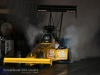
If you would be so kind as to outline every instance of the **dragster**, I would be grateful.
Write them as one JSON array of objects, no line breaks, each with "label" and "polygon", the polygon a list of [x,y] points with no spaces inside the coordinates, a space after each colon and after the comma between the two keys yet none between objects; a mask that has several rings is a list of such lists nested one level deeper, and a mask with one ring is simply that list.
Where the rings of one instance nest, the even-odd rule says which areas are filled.
[{"label": "dragster", "polygon": [[[43,34],[39,39],[37,44],[26,57],[27,58],[21,58],[20,56],[21,56],[19,52],[19,57],[18,59],[18,57],[14,58],[10,57],[4,57],[3,63],[5,64],[6,63],[23,63],[27,64],[31,66],[37,64],[48,64],[52,65],[53,60],[54,61],[63,60],[67,61],[69,57],[69,51],[67,47],[61,46],[61,44],[59,42],[61,30],[62,24],[63,12],[69,12],[74,13],[72,12],[76,13],[76,6],[67,6],[55,5],[57,6],[53,5],[40,5],[38,6],[37,7],[37,11],[40,12],[50,12],[50,16],[48,25],[46,26],[44,26],[44,30],[46,30],[45,34],[44,32]],[[52,13],[53,12],[61,12],[61,16],[60,19],[58,23],[60,23],[60,28],[58,31],[57,28],[53,25],[55,24],[50,22],[53,22]],[[59,32],[57,36],[57,31]]]}]

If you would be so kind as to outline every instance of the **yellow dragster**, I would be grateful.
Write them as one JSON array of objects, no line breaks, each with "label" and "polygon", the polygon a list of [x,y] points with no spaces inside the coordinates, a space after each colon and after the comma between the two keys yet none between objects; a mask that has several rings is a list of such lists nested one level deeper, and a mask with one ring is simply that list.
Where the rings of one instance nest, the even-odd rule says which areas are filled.
[{"label": "yellow dragster", "polygon": [[35,64],[48,64],[52,65],[52,61],[63,60],[67,60],[68,58],[68,49],[66,48],[61,48],[63,47],[59,48],[59,44],[58,47],[58,48],[54,46],[57,46],[57,45],[54,38],[49,34],[43,34],[42,37],[39,42],[33,49],[26,57],[27,58],[20,58],[22,57],[18,58],[9,58],[11,57],[7,58],[9,57],[4,57],[4,61],[2,62],[7,63],[23,63],[27,64],[31,66]]},{"label": "yellow dragster", "polygon": [[[60,35],[62,26],[63,12],[68,12],[75,13],[76,15],[75,17],[77,17],[77,11],[76,8],[77,8],[76,6],[56,5],[41,5],[37,6],[37,11],[40,12],[50,12],[50,16],[49,20],[48,25],[44,26],[44,30],[46,31],[45,34],[43,34],[36,45],[26,57],[27,58],[21,58],[20,52],[19,54],[19,58],[12,58],[4,57],[3,63],[5,64],[6,63],[23,63],[27,64],[31,66],[37,64],[48,64],[52,65],[52,61],[65,60],[69,60],[70,58],[69,59],[70,55],[70,51],[68,51],[68,49],[62,46],[59,45],[61,44],[57,44],[58,40],[57,42],[57,38],[60,38]],[[53,19],[52,12],[61,12],[61,15],[59,20],[58,21],[57,25],[55,27]],[[59,37],[56,35],[59,34]],[[59,25],[60,23],[60,27]],[[57,29],[58,28],[60,29]]]}]

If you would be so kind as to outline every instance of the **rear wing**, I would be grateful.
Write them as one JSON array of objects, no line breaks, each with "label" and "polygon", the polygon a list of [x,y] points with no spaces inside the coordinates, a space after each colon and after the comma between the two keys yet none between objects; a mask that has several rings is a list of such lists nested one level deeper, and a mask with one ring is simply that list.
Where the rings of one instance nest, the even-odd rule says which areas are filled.
[{"label": "rear wing", "polygon": [[73,6],[63,5],[38,5],[37,7],[37,11],[42,12],[66,12],[75,13],[76,15],[75,16],[77,17],[77,6]]},{"label": "rear wing", "polygon": [[[48,26],[45,26],[46,31],[47,30],[50,29],[52,29],[53,33],[54,31],[56,33],[56,37],[58,34],[60,39],[60,37],[62,26],[63,12],[74,13],[75,13],[75,18],[77,18],[77,6],[75,6],[69,5],[71,6],[67,5],[37,5],[37,10],[35,11],[40,12],[50,12],[49,23],[48,21]],[[61,12],[61,15],[59,20],[56,26],[56,28],[55,27],[54,29],[50,27],[53,26],[54,28],[54,23],[52,15],[52,12]],[[59,27],[59,29],[57,29],[58,25]],[[53,30],[55,29],[55,31]],[[48,30],[50,31],[51,31],[51,30]],[[48,27],[48,28],[47,29],[47,27]],[[47,31],[47,32],[48,32],[49,31]]]}]

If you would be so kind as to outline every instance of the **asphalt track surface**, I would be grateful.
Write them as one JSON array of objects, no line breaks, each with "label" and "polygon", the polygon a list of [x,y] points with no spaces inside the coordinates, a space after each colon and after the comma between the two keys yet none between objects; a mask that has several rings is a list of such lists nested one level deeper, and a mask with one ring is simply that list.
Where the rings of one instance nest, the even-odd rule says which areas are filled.
[{"label": "asphalt track surface", "polygon": [[18,67],[17,65],[13,66],[15,65],[11,66],[8,65],[4,66],[1,65],[0,67],[1,71],[1,74],[0,75],[100,75],[100,58],[89,58],[85,59],[78,61],[75,62],[70,64],[68,63],[63,63],[63,65],[60,61],[60,63],[54,63],[52,66],[46,65],[42,68],[37,67],[39,66],[35,66],[29,67],[30,66],[26,67],[24,66]]}]

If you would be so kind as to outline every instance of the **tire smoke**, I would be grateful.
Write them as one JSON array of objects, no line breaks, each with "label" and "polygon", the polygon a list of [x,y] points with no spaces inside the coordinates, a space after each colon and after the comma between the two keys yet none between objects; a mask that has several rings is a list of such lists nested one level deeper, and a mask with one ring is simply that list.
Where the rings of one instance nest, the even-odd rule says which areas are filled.
[{"label": "tire smoke", "polygon": [[17,24],[16,25],[17,30],[24,34],[25,37],[27,41],[29,46],[30,46],[30,48],[33,46],[35,38],[37,35],[42,33],[42,32],[41,28],[40,30],[38,25],[37,22],[37,13],[35,12],[36,8],[36,5],[40,3],[38,2],[41,2],[41,0],[39,1],[33,0],[35,1],[29,0],[16,0],[12,1],[14,0],[9,0],[8,3],[8,7],[7,7],[10,11],[10,13],[7,17],[8,19]]},{"label": "tire smoke", "polygon": [[81,59],[84,59],[90,57],[99,57],[100,55],[100,49],[99,51],[100,48],[96,42],[97,42],[97,39],[95,39],[95,36],[98,31],[98,28],[94,30],[92,30],[92,34],[90,33],[90,29],[87,29],[87,26],[76,27],[75,25],[72,25],[66,28],[66,32],[65,39],[67,38],[69,40],[66,41],[66,45],[69,49],[70,47],[71,57],[71,62],[78,61]]}]

